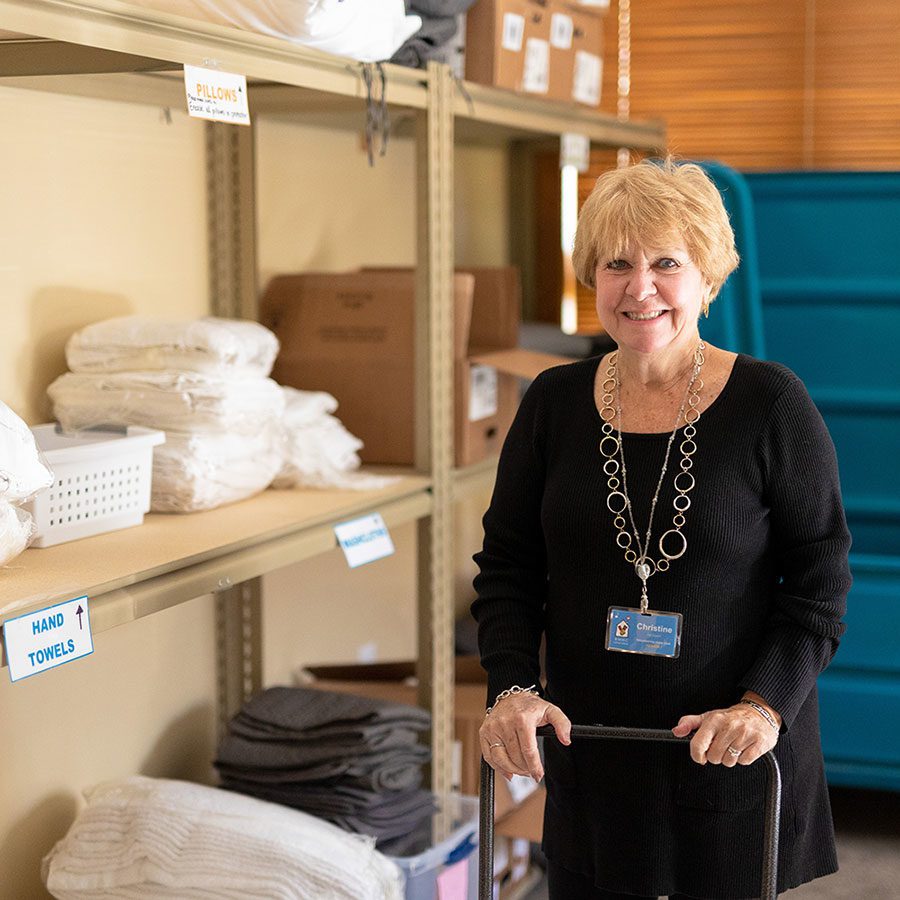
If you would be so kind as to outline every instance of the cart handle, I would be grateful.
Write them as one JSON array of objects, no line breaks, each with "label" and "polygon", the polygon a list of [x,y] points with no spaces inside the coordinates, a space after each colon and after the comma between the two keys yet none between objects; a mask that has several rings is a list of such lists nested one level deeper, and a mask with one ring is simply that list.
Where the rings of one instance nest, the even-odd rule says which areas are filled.
[{"label": "cart handle", "polygon": [[[778,762],[771,750],[759,758],[765,762],[767,770],[767,788],[764,815],[764,838],[763,871],[760,900],[777,900],[777,884],[781,791],[781,776]],[[479,900],[492,900],[493,893],[494,825],[494,800],[495,772],[482,758],[480,789]],[[676,737],[669,729],[648,729],[593,725],[573,725],[571,729],[571,737],[652,741],[689,742],[691,737]],[[541,737],[555,736],[553,726],[540,726],[536,734]]]}]

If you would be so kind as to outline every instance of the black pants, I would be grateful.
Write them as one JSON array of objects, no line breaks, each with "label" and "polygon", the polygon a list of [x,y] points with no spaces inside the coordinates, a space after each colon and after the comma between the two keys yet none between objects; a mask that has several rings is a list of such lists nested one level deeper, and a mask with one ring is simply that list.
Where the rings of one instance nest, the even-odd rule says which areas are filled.
[{"label": "black pants", "polygon": [[[651,897],[643,895],[623,894],[605,890],[595,887],[590,878],[583,875],[571,872],[548,860],[548,890],[549,900],[657,900],[656,896]],[[671,894],[668,900],[690,900],[685,894]]]}]

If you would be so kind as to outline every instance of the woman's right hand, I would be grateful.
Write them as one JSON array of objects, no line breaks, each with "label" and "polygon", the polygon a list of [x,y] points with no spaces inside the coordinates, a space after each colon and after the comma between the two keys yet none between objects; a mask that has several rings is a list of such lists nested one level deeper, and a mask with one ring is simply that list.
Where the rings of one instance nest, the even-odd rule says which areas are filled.
[{"label": "woman's right hand", "polygon": [[514,774],[531,776],[535,781],[540,781],[544,774],[537,744],[536,729],[544,725],[552,725],[560,742],[568,746],[571,742],[571,722],[559,708],[536,694],[522,692],[504,698],[496,703],[481,725],[479,732],[482,755],[491,767],[509,781]]}]

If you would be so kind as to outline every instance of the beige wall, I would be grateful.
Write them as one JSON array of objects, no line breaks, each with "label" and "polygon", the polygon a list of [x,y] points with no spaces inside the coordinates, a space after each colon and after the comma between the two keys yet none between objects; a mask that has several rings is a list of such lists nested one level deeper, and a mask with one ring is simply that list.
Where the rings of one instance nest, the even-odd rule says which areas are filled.
[{"label": "beige wall", "polygon": [[176,112],[168,125],[157,108],[0,88],[0,114],[5,138],[0,142],[3,211],[0,221],[0,291],[2,315],[0,366],[0,397],[31,424],[49,419],[44,392],[48,383],[65,369],[62,351],[66,337],[77,328],[96,319],[138,312],[199,315],[207,311],[205,184],[202,127]]},{"label": "beige wall", "polygon": [[[156,108],[1,88],[0,105],[5,137],[0,146],[5,214],[0,220],[0,397],[31,423],[48,419],[45,386],[64,369],[63,346],[68,334],[85,323],[117,314],[201,315],[207,312],[203,125],[175,112],[170,124]],[[14,685],[0,672],[0,767],[0,900],[46,898],[39,877],[39,860],[66,831],[78,807],[82,787],[131,772],[208,781],[215,740],[214,609],[208,596],[160,614],[97,636],[93,656]],[[409,141],[395,140],[373,171],[368,168],[356,134],[263,120],[259,125],[260,276],[303,268],[335,269],[367,262],[411,265],[415,256],[413,147]],[[397,555],[351,573],[336,552],[267,576],[264,615],[265,682],[288,681],[297,664],[346,660],[368,655],[383,659],[413,656],[415,649],[415,527],[405,526],[394,533]],[[506,167],[500,150],[470,147],[457,153],[457,258],[462,265],[506,262]],[[459,607],[468,603],[472,553],[480,539],[478,501],[460,510],[458,531]],[[0,579],[16,577],[13,568],[0,571]]]}]

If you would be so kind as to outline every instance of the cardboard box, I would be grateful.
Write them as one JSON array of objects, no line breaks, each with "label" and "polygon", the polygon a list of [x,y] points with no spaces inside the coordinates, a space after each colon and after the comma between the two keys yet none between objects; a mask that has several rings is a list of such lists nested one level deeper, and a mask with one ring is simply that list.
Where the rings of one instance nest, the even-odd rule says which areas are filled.
[{"label": "cardboard box", "polygon": [[603,67],[603,18],[588,6],[581,8],[568,3],[552,2],[548,13],[551,23],[550,49],[551,57],[551,75],[549,95],[555,99],[579,103],[595,108],[600,105]]},{"label": "cardboard box", "polygon": [[549,90],[550,78],[550,19],[545,2],[538,0],[480,0],[467,12],[466,53],[466,79],[480,83],[526,93],[546,96]]},{"label": "cardboard box", "polygon": [[[280,383],[306,390],[321,390],[333,394],[340,404],[337,414],[348,430],[365,442],[359,456],[366,463],[409,465],[414,462],[415,432],[414,409],[415,383],[415,275],[412,269],[367,269],[351,273],[283,275],[271,280],[260,303],[260,321],[276,333],[282,345],[272,376]],[[469,465],[499,451],[519,403],[519,377],[532,378],[549,366],[571,361],[565,358],[516,349],[521,301],[517,270],[508,267],[459,270],[454,277],[454,361],[456,466]]]},{"label": "cardboard box", "polygon": [[[418,701],[414,663],[405,661],[390,663],[311,666],[303,669],[304,677],[311,679],[304,682],[310,686],[413,705]],[[478,732],[485,715],[486,693],[486,675],[476,657],[458,657],[456,661],[454,703],[454,733],[462,748],[459,788],[463,794],[475,796],[479,792],[481,755]],[[527,802],[531,797],[544,795],[544,787],[536,788],[523,799],[515,800],[505,779],[497,778],[495,782],[495,820],[498,824],[519,806]],[[543,814],[543,802],[528,804],[528,815],[507,821],[503,835],[529,838],[542,829],[542,820],[536,823],[535,816]],[[520,792],[531,779],[521,778],[518,782]],[[510,830],[522,829],[523,834],[510,835]]]},{"label": "cardboard box", "polygon": [[495,834],[513,838],[522,838],[534,843],[540,843],[543,835],[543,819],[546,800],[546,791],[543,785],[539,789],[514,806],[497,819],[495,825]]}]

